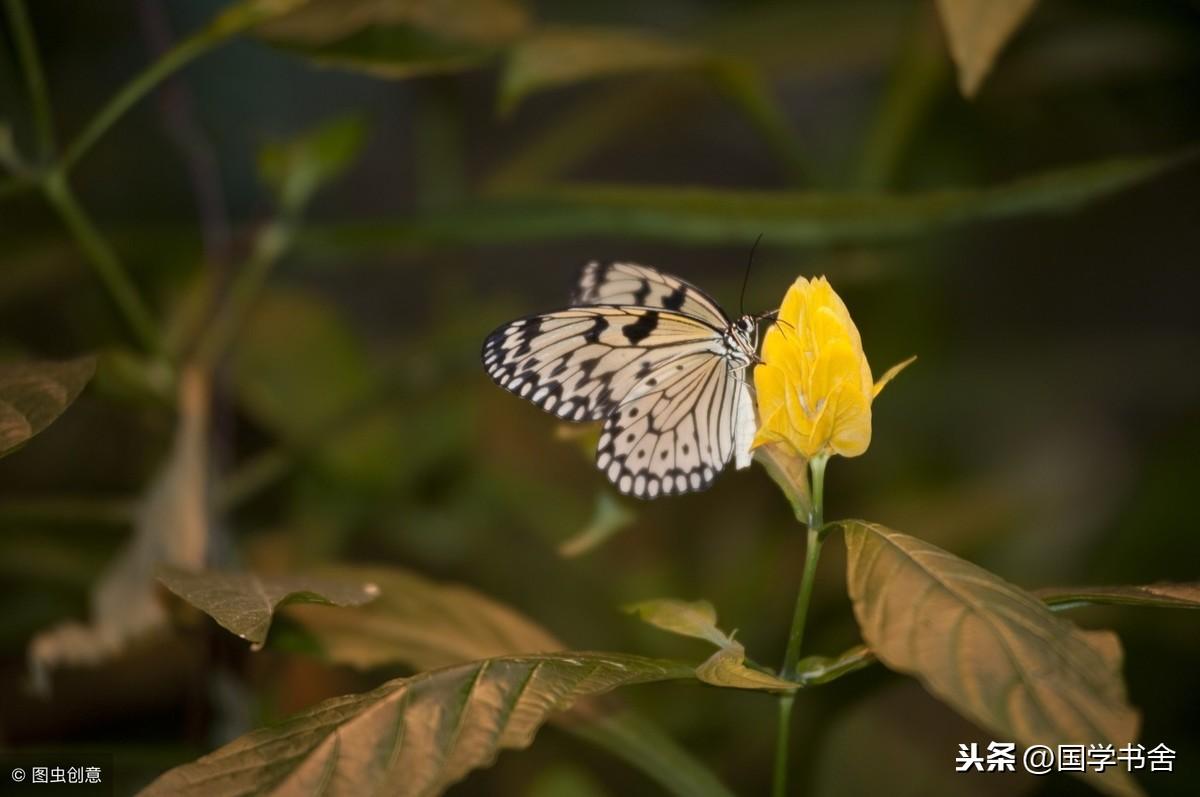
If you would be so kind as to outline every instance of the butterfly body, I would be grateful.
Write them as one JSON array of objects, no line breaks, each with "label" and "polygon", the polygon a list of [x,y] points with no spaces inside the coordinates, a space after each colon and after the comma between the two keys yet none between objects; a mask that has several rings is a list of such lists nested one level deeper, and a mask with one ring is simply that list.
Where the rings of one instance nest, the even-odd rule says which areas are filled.
[{"label": "butterfly body", "polygon": [[496,329],[485,341],[482,354],[485,369],[497,384],[567,421],[604,421],[595,464],[622,493],[647,498],[705,489],[732,457],[740,468],[749,464],[749,446],[755,430],[754,409],[744,372],[757,361],[757,321],[749,315],[730,322],[717,303],[693,285],[651,268],[628,263],[590,263],[583,269],[571,308],[517,319]]}]

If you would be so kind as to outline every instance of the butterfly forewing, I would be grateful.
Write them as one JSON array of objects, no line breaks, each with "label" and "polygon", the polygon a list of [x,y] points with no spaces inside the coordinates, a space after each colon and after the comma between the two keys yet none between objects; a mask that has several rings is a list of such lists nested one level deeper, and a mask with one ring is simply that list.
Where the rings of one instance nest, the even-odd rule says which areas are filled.
[{"label": "butterfly forewing", "polygon": [[603,263],[594,261],[587,264],[582,270],[572,302],[578,305],[594,305],[599,304],[637,306],[667,310],[691,316],[718,330],[724,330],[730,321],[716,302],[701,289],[677,277],[660,272],[652,268],[631,263]]},{"label": "butterfly forewing", "polygon": [[670,360],[695,352],[712,351],[714,340],[712,329],[686,316],[642,308],[597,306],[576,308],[520,319],[498,328],[486,339],[482,353],[486,370],[498,384],[562,418],[576,421],[605,419],[649,374]]},{"label": "butterfly forewing", "polygon": [[640,265],[591,263],[583,270],[575,301],[583,306],[519,319],[499,327],[484,341],[483,365],[497,384],[568,421],[605,420],[597,452],[597,465],[621,492],[645,498],[704,489],[734,456],[740,468],[749,463],[749,445],[755,431],[752,402],[744,376],[744,359],[734,363],[725,340],[730,323],[712,299],[686,282]]}]

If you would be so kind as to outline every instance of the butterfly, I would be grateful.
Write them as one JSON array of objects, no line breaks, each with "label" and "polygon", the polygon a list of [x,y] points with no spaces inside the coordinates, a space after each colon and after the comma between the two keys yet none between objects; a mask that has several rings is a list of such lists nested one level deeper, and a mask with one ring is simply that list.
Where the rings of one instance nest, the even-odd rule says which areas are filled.
[{"label": "butterfly", "polygon": [[484,370],[502,387],[566,421],[603,421],[595,464],[621,493],[643,499],[708,488],[732,457],[738,469],[750,465],[750,445],[756,431],[754,404],[745,371],[757,362],[757,319],[746,314],[733,321],[707,293],[679,278],[638,264],[590,262],[583,268],[570,308],[514,320],[492,331],[482,346]]}]

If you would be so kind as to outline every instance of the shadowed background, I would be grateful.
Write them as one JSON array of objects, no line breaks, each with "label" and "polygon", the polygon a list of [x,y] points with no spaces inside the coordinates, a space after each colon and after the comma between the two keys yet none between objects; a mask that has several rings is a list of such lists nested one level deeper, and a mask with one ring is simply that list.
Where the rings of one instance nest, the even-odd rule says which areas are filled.
[{"label": "shadowed background", "polygon": [[[827,274],[857,320],[874,374],[914,353],[920,357],[877,401],[871,449],[828,468],[826,516],[872,518],[973,560],[1024,587],[1198,579],[1200,543],[1191,518],[1200,470],[1200,325],[1196,313],[1200,165],[1186,155],[1200,128],[1200,7],[1191,2],[1048,2],[1034,9],[973,99],[963,98],[932,3],[599,2],[541,3],[516,20],[479,1],[480,26],[547,32],[551,63],[577,57],[580,70],[567,76],[484,34],[457,49],[368,30],[334,44],[241,38],[196,61],[123,118],[75,167],[72,183],[166,328],[184,328],[198,283],[228,284],[276,204],[255,163],[260,148],[342,114],[362,117],[366,138],[354,161],[317,193],[217,375],[212,432],[214,485],[221,498],[209,561],[279,571],[333,561],[388,562],[475,587],[528,613],[574,647],[698,659],[706,648],[645,627],[617,607],[650,597],[708,598],[759,662],[781,659],[803,552],[803,534],[761,467],[724,475],[708,493],[644,503],[614,497],[579,442],[560,439],[555,420],[490,384],[477,359],[484,335],[509,318],[563,305],[578,267],[589,259],[630,259],[697,282],[734,311],[750,244],[761,231],[745,309],[772,309],[796,275]],[[284,640],[260,653],[200,622],[102,667],[59,672],[49,701],[27,695],[25,648],[38,629],[86,613],[87,591],[128,535],[131,506],[169,444],[174,412],[101,285],[46,203],[30,193],[0,203],[0,354],[49,357],[103,352],[96,380],[58,423],[0,465],[0,740],[7,746],[112,750],[124,791],[261,723],[380,680],[287,653]],[[1066,777],[962,780],[952,772],[958,742],[986,738],[907,679],[876,667],[799,695],[791,781],[799,794],[1090,794]],[[222,5],[40,1],[31,8],[59,132],[76,132],[117,88]],[[1115,628],[1125,645],[1128,689],[1144,717],[1143,741],[1178,750],[1176,776],[1146,775],[1151,794],[1193,794],[1200,785],[1200,639],[1192,613],[1096,607],[1073,615],[1083,626]],[[624,692],[741,794],[766,792],[776,705],[768,696],[670,685]],[[454,794],[656,794],[645,776],[550,728],[529,751],[507,754],[454,789]],[[806,651],[833,654],[858,641],[836,540],[822,560]],[[0,120],[21,144],[32,139],[29,108],[6,28],[0,68]],[[312,61],[371,55],[373,72]],[[597,545],[567,558],[559,547],[583,534]]]}]

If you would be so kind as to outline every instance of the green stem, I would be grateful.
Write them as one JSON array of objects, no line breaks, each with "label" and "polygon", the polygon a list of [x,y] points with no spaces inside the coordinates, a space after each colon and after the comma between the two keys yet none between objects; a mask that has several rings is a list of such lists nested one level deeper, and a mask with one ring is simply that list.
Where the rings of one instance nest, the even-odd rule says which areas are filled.
[{"label": "green stem", "polygon": [[62,171],[54,171],[47,176],[42,185],[44,195],[55,208],[101,279],[118,308],[142,345],[150,352],[161,353],[162,341],[155,322],[117,256],[78,203]]},{"label": "green stem", "polygon": [[217,43],[204,35],[197,35],[184,40],[136,76],[115,95],[109,101],[91,120],[83,130],[68,146],[60,162],[60,167],[64,172],[70,170],[75,164],[103,135],[117,121],[136,103],[170,75]]},{"label": "green stem", "polygon": [[[9,181],[0,186],[0,200],[19,194],[54,179],[56,174],[64,178],[74,166],[127,111],[171,75],[198,57],[269,18],[281,14],[300,4],[301,0],[276,0],[272,2],[257,2],[245,0],[228,7],[220,13],[203,29],[183,40],[136,76],[111,98],[68,145],[58,160],[42,179],[21,179]],[[52,142],[49,105],[44,82],[21,0],[5,0],[34,104],[34,111],[43,145]]]},{"label": "green stem", "polygon": [[201,55],[275,14],[281,13],[297,3],[278,2],[272,3],[240,2],[229,6],[204,28],[181,41],[136,76],[111,98],[67,147],[58,165],[64,173],[69,171],[75,164],[130,108],[171,75]]},{"label": "green stem", "polygon": [[[66,178],[66,167],[60,164],[41,174],[40,179],[8,184],[15,188],[39,184],[47,200],[57,211],[107,288],[114,301],[139,340],[151,352],[161,352],[161,340],[156,325],[120,261],[77,201]],[[20,62],[31,98],[41,154],[44,160],[52,156],[54,144],[53,129],[48,92],[29,18],[23,0],[7,0],[6,8]]]},{"label": "green stem", "polygon": [[[823,486],[827,456],[819,456],[810,460],[811,480],[811,508],[808,519],[805,561],[783,665],[778,673],[784,680],[793,680],[796,676],[796,665],[799,660],[803,638],[823,537]],[[773,797],[784,797],[786,793],[788,746],[791,710],[794,703],[794,693],[780,696],[777,741],[775,756],[773,788]]]},{"label": "green stem", "polygon": [[18,58],[25,77],[26,85],[30,98],[38,140],[39,156],[44,161],[52,156],[54,149],[54,135],[51,108],[44,74],[41,65],[36,42],[25,4],[22,0],[7,0],[6,9]]},{"label": "green stem", "polygon": [[276,263],[290,247],[300,225],[303,211],[319,184],[318,175],[310,168],[302,168],[289,177],[282,189],[282,206],[278,215],[257,235],[250,256],[235,278],[212,323],[197,345],[196,359],[214,368],[230,347],[251,311]]},{"label": "green stem", "polygon": [[286,214],[272,222],[257,236],[252,253],[235,278],[227,297],[198,345],[196,360],[214,367],[227,351],[243,325],[260,293],[272,268],[288,247],[294,235],[296,220],[291,214]]},{"label": "green stem", "polygon": [[794,694],[786,694],[779,697],[778,710],[778,725],[777,740],[774,761],[773,786],[772,791],[773,797],[786,797],[788,756],[790,721],[791,712],[794,701]]},{"label": "green stem", "polygon": [[783,666],[780,671],[780,677],[787,679],[794,675],[801,648],[809,605],[822,543],[823,511],[823,490],[824,474],[827,458],[820,456],[810,460],[812,479],[812,506],[808,520],[806,552],[804,566]]}]

